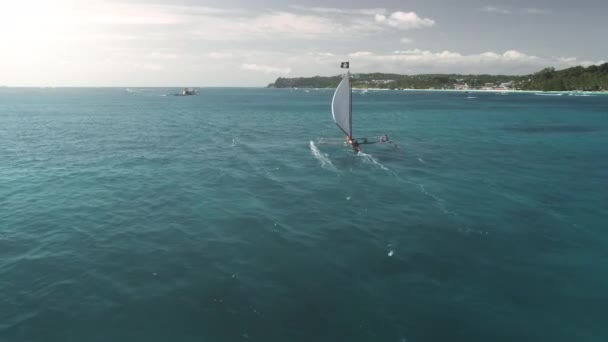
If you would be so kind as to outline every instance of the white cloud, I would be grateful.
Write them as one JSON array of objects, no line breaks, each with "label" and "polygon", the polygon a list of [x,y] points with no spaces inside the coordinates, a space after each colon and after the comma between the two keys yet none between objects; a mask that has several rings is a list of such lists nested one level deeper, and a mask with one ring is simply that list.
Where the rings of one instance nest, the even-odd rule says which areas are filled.
[{"label": "white cloud", "polygon": [[182,22],[181,18],[174,16],[169,16],[165,15],[161,16],[145,15],[120,15],[112,14],[110,15],[103,15],[97,16],[94,20],[96,23],[112,25],[118,25],[122,24],[131,25],[156,25],[177,24]]},{"label": "white cloud", "polygon": [[573,66],[580,65],[586,67],[593,65],[600,65],[608,62],[605,60],[594,61],[590,61],[584,60],[586,61],[575,62],[574,65],[570,65]]},{"label": "white cloud", "polygon": [[315,39],[333,39],[340,36],[345,36],[349,31],[349,27],[352,23],[337,21],[317,15],[303,15],[287,12],[271,12],[260,14],[256,16],[235,16],[231,17],[217,16],[209,16],[182,34],[193,39],[215,41],[240,41],[263,40],[268,41],[286,39],[310,40]]},{"label": "white cloud", "polygon": [[414,54],[431,53],[428,51],[423,51],[419,49],[415,48],[417,49],[406,50],[402,51],[395,51],[392,53],[397,54]]},{"label": "white cloud", "polygon": [[242,64],[241,67],[242,70],[254,71],[266,73],[288,74],[291,73],[291,68],[287,67],[277,67],[259,64]]},{"label": "white cloud", "polygon": [[563,63],[575,63],[577,60],[577,58],[575,57],[556,57],[557,60]]},{"label": "white cloud", "polygon": [[325,57],[335,57],[335,54],[334,54],[330,52],[309,52],[311,53],[307,53],[312,56]]},{"label": "white cloud", "polygon": [[79,14],[84,17],[92,17],[92,21],[98,23],[114,25],[160,25],[181,24],[191,22],[195,22],[202,17],[206,16],[228,14],[232,15],[240,13],[242,10],[217,8],[197,5],[186,6],[163,4],[139,3],[141,4],[112,2],[93,0],[91,5],[82,7]]},{"label": "white cloud", "polygon": [[230,58],[234,56],[232,53],[228,52],[210,52],[208,55],[209,58],[216,59],[221,59]]},{"label": "white cloud", "polygon": [[531,7],[512,10],[501,7],[493,6],[486,6],[481,9],[482,11],[490,13],[501,14],[505,15],[514,14],[538,14],[538,15],[551,13],[551,11],[547,9],[539,8],[535,8]]},{"label": "white cloud", "polygon": [[[72,0],[57,0],[50,6],[35,5],[36,9],[28,12],[29,6],[25,4],[11,5],[8,11],[0,12],[0,32],[19,32],[19,36],[41,40],[51,35],[53,39],[76,41],[86,41],[94,37],[107,41],[172,41],[197,40],[220,41],[270,40],[283,39],[331,40],[341,38],[365,37],[382,32],[389,26],[404,28],[428,25],[430,19],[418,18],[415,13],[394,12],[382,23],[375,21],[373,15],[387,12],[382,8],[344,9],[324,7],[292,7],[300,9],[295,11],[276,11],[265,9],[253,13],[238,9],[179,5],[90,0],[80,2]],[[7,37],[15,41],[25,39]],[[47,0],[30,0],[43,3]],[[49,30],[49,27],[62,30]]]},{"label": "white cloud", "polygon": [[353,57],[369,56],[373,55],[373,53],[368,51],[361,51],[357,52],[351,53],[348,55],[351,57]]},{"label": "white cloud", "polygon": [[382,8],[358,9],[345,9],[339,8],[317,7],[308,7],[296,5],[289,6],[297,10],[313,12],[323,14],[339,14],[364,15],[373,16],[373,15],[386,13],[386,9]]},{"label": "white cloud", "polygon": [[132,67],[145,70],[158,71],[163,70],[164,68],[162,65],[154,63],[134,63],[130,65],[132,66]]},{"label": "white cloud", "polygon": [[410,44],[414,42],[411,38],[406,37],[402,37],[400,40],[401,43],[406,44]]},{"label": "white cloud", "polygon": [[233,16],[229,18],[221,16],[207,17],[194,28],[184,31],[183,35],[196,39],[214,41],[225,41],[230,40],[234,41],[257,40],[271,41],[292,39],[305,40],[330,41],[338,39],[358,39],[382,33],[388,25],[376,23],[372,16],[346,16],[337,18],[330,15],[304,14],[283,11],[262,13],[255,16]]},{"label": "white cloud", "polygon": [[147,57],[154,59],[161,60],[171,60],[178,59],[180,56],[178,54],[172,53],[162,52],[156,51],[148,54]]},{"label": "white cloud", "polygon": [[383,24],[389,25],[389,26],[405,30],[409,29],[413,29],[425,27],[430,27],[435,25],[435,21],[431,19],[427,18],[422,18],[418,16],[415,12],[404,12],[398,11],[394,12],[388,16],[381,14],[376,14],[375,17],[376,22]]},{"label": "white cloud", "polygon": [[506,14],[510,14],[511,12],[512,11],[503,8],[492,6],[487,6],[482,9],[485,12],[491,13]]},{"label": "white cloud", "polygon": [[578,65],[584,65],[597,64],[602,62],[581,61],[573,57],[566,58],[562,57],[554,57],[550,58],[531,55],[515,50],[510,50],[500,53],[490,51],[476,54],[464,54],[452,51],[442,51],[436,52],[425,50],[414,49],[402,51],[395,51],[389,54],[369,53],[351,53],[351,67],[358,72],[375,72],[416,73],[456,73],[523,74],[535,72],[545,67],[565,68]]},{"label": "white cloud", "polygon": [[338,29],[340,27],[330,20],[318,16],[302,15],[286,12],[277,12],[270,14],[262,15],[249,22],[247,29],[255,32],[274,33],[286,33],[303,37],[308,36],[315,36]]}]

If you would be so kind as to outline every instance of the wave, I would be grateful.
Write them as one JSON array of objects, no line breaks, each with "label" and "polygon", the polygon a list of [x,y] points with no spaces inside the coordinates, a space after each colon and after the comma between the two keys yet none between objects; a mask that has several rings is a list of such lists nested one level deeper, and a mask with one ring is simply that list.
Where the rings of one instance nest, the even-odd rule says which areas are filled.
[{"label": "wave", "polygon": [[328,169],[334,171],[338,171],[326,154],[322,153],[311,139],[309,146],[310,144],[310,149],[314,157],[321,163],[321,167],[325,169]]},{"label": "wave", "polygon": [[565,94],[561,93],[536,93],[533,95],[542,96],[562,96]]}]

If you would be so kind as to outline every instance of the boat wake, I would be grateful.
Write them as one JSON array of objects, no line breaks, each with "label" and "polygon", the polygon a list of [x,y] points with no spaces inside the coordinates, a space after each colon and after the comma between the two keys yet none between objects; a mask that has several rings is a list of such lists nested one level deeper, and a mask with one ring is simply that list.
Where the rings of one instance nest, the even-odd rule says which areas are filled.
[{"label": "boat wake", "polygon": [[328,169],[336,172],[338,171],[326,154],[322,153],[311,139],[309,146],[310,144],[310,148],[311,152],[316,159],[321,163],[321,167],[325,169]]},{"label": "boat wake", "polygon": [[427,191],[424,185],[424,184],[412,182],[414,184],[418,185],[422,193],[431,198],[435,201],[438,208],[445,214],[449,215],[458,216],[455,212],[448,210],[445,205],[445,200],[434,194]]},{"label": "boat wake", "polygon": [[364,162],[374,165],[374,166],[386,171],[389,172],[395,176],[397,176],[394,172],[382,164],[375,158],[371,155],[360,151],[357,154],[357,156],[362,158]]},{"label": "boat wake", "polygon": [[[434,201],[436,205],[442,213],[448,215],[457,216],[457,213],[448,209],[446,206],[445,200],[437,195],[432,193],[426,189],[425,185],[411,180],[401,178],[400,176],[393,171],[382,164],[375,158],[372,155],[364,153],[360,151],[357,155],[358,157],[363,158],[363,161],[388,172],[394,176],[400,181],[408,183],[416,186],[422,194],[426,195]],[[421,158],[417,158],[420,162],[425,163]]]}]

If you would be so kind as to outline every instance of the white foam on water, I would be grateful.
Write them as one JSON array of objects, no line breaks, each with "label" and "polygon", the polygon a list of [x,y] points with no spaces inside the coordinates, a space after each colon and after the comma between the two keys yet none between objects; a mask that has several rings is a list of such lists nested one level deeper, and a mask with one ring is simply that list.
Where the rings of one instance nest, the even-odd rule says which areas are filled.
[{"label": "white foam on water", "polygon": [[391,249],[387,254],[390,258],[391,257],[394,255],[394,250]]},{"label": "white foam on water", "polygon": [[424,164],[426,163],[422,158],[418,158],[418,161]]},{"label": "white foam on water", "polygon": [[321,167],[327,169],[334,171],[337,171],[336,167],[333,164],[326,154],[322,153],[311,139],[309,146],[310,144],[310,148],[311,152],[316,159],[321,163]]},{"label": "white foam on water", "polygon": [[444,214],[447,214],[456,216],[456,213],[447,209],[445,206],[445,200],[429,192],[425,189],[424,184],[421,184],[413,183],[418,185],[422,193],[433,199],[434,199],[438,206]]},{"label": "white foam on water", "polygon": [[364,162],[371,164],[396,176],[397,176],[393,171],[386,167],[382,164],[375,158],[371,155],[360,151],[356,155],[362,158]]}]

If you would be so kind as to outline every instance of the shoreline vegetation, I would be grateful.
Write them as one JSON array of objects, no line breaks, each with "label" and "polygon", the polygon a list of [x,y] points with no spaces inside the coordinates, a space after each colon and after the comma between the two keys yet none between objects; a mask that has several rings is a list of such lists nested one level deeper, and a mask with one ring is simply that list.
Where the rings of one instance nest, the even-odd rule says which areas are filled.
[{"label": "shoreline vegetation", "polygon": [[[553,68],[547,68],[531,75],[488,75],[430,74],[407,75],[380,73],[358,73],[352,74],[352,89],[371,90],[414,90],[457,91],[526,92],[563,92],[608,93],[608,62],[600,65],[592,65],[588,67],[579,66],[557,71]],[[269,88],[335,88],[341,80],[341,75],[327,77],[319,76],[310,77],[288,78],[279,77],[275,82],[268,85]]]}]

